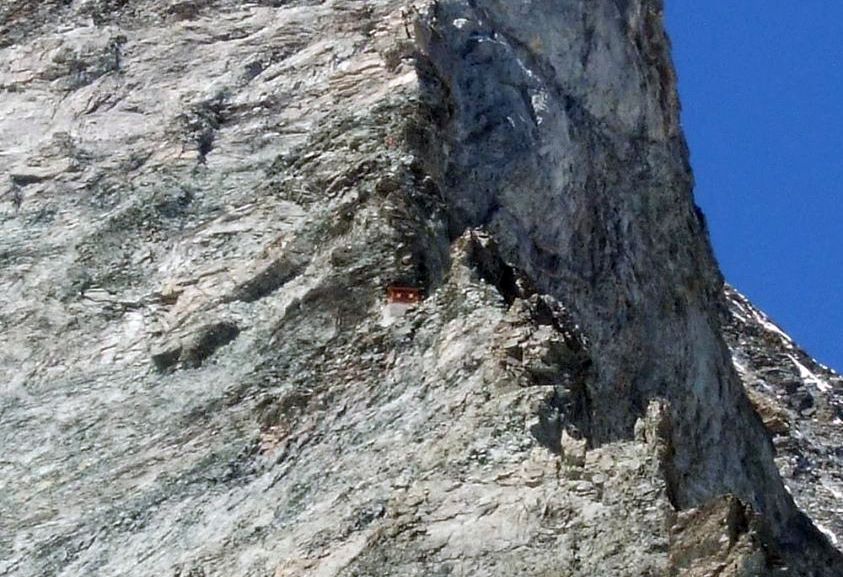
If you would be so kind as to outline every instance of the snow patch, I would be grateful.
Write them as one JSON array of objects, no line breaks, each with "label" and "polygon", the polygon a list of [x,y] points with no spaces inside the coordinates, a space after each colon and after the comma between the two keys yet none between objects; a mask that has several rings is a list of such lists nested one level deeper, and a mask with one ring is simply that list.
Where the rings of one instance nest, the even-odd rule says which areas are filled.
[{"label": "snow patch", "polygon": [[733,310],[732,313],[733,316],[738,319],[741,323],[746,324],[748,323],[748,319],[743,315]]},{"label": "snow patch", "polygon": [[732,351],[732,358],[733,364],[736,370],[741,377],[743,377],[749,373],[749,369],[743,361],[736,356],[734,351]]},{"label": "snow patch", "polygon": [[797,368],[800,374],[800,378],[805,382],[814,384],[821,392],[830,392],[832,389],[831,385],[819,377],[801,363],[792,355],[787,355]]},{"label": "snow patch", "polygon": [[748,322],[746,317],[748,313],[747,309],[744,305],[740,300],[734,300],[732,301],[735,310],[732,311],[732,314],[737,317],[744,322]]},{"label": "snow patch", "polygon": [[774,333],[780,336],[788,344],[792,343],[792,338],[788,335],[776,325],[772,322],[762,313],[756,310],[752,310],[753,315],[758,323],[766,330]]},{"label": "snow patch", "polygon": [[750,322],[749,317],[766,330],[779,336],[784,342],[786,348],[793,348],[793,339],[788,335],[779,327],[768,318],[765,314],[758,310],[749,303],[744,296],[737,293],[735,297],[731,301],[733,305],[732,311],[732,315],[740,321],[747,325]]},{"label": "snow patch", "polygon": [[826,535],[831,541],[833,545],[837,546],[839,543],[837,536],[833,532],[814,520],[815,525],[819,531]]}]

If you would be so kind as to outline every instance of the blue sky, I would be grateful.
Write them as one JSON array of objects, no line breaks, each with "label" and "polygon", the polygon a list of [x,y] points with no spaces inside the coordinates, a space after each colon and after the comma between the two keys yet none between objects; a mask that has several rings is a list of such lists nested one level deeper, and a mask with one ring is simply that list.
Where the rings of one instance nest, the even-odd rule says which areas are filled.
[{"label": "blue sky", "polygon": [[840,372],[843,368],[843,106],[843,0],[803,0],[799,2],[779,0],[666,0],[668,30],[671,36],[683,108],[682,119],[689,142],[696,181],[696,199],[707,215],[717,256],[727,279],[760,307],[814,357]]}]

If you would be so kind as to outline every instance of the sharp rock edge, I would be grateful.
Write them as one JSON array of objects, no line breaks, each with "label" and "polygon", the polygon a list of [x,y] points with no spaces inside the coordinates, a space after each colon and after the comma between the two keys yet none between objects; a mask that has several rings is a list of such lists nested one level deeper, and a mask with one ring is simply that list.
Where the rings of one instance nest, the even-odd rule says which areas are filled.
[{"label": "sharp rock edge", "polygon": [[[0,440],[0,575],[323,576],[458,575],[841,575],[843,380],[815,361],[719,276],[693,190],[661,3],[655,0],[395,1],[223,0],[8,0],[0,6],[0,280],[5,298],[0,305]],[[415,287],[423,299],[416,305],[386,304],[388,287]]]}]

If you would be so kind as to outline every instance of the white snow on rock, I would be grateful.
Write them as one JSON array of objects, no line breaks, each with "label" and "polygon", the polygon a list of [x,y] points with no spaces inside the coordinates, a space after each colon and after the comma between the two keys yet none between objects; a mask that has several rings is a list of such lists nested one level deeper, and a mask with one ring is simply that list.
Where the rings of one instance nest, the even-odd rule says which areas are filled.
[{"label": "white snow on rock", "polygon": [[756,321],[765,329],[780,336],[788,345],[792,345],[792,338],[788,335],[765,315],[759,311],[755,310],[751,310]]},{"label": "white snow on rock", "polygon": [[839,544],[837,536],[831,531],[825,527],[820,524],[815,522],[816,527],[824,534],[828,537],[835,546]]},{"label": "white snow on rock", "polygon": [[793,356],[789,354],[789,357],[799,371],[801,379],[808,383],[814,384],[821,392],[830,392],[832,389],[831,385],[823,379],[819,377],[801,363]]}]

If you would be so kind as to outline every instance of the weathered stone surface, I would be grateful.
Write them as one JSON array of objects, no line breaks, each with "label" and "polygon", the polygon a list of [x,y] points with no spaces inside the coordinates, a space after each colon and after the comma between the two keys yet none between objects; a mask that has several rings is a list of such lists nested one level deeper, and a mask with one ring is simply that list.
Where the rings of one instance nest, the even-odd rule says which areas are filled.
[{"label": "weathered stone surface", "polygon": [[[0,440],[0,575],[334,576],[439,575],[840,575],[841,556],[793,503],[783,484],[832,540],[843,534],[840,506],[840,378],[818,367],[733,290],[724,290],[694,203],[668,48],[657,1],[408,2],[168,0],[7,1],[0,8],[0,285]],[[395,284],[420,288],[425,300],[384,323],[385,290]]]},{"label": "weathered stone surface", "polygon": [[731,349],[736,367],[752,398],[763,404],[761,413],[777,451],[776,461],[786,484],[799,506],[807,511],[816,524],[839,549],[843,544],[843,437],[843,378],[815,361],[765,315],[757,309],[741,294],[727,285],[726,291],[729,307],[724,327],[724,334]]},{"label": "weathered stone surface", "polygon": [[763,576],[768,574],[775,561],[765,549],[762,538],[759,534],[758,522],[751,509],[733,497],[726,496],[715,500],[699,508],[680,513],[671,529],[670,575],[700,577],[713,575],[732,576]]}]

